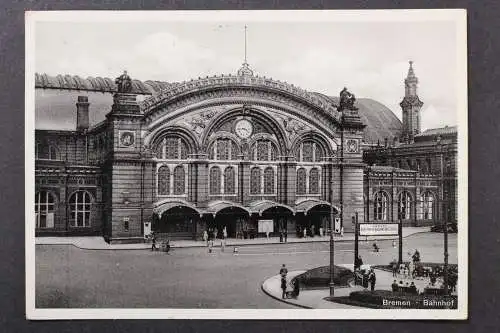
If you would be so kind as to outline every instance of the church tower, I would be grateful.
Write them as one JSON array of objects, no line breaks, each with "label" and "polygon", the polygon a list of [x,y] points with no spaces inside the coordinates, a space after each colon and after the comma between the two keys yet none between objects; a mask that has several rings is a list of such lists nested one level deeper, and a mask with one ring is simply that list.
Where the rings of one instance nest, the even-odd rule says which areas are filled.
[{"label": "church tower", "polygon": [[413,62],[409,61],[410,66],[408,72],[408,74],[405,80],[405,95],[400,105],[402,109],[403,117],[403,127],[401,141],[404,142],[412,142],[415,135],[420,133],[421,127],[420,111],[423,103],[419,98],[417,94],[417,90],[418,78],[416,77],[412,66]]}]

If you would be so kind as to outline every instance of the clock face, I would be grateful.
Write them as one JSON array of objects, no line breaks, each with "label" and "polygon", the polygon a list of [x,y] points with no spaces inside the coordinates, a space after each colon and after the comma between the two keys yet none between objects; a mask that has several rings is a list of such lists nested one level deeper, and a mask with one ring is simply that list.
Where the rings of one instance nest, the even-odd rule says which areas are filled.
[{"label": "clock face", "polygon": [[245,139],[250,137],[251,136],[253,131],[253,127],[250,121],[244,119],[237,122],[235,127],[235,131],[238,136]]}]

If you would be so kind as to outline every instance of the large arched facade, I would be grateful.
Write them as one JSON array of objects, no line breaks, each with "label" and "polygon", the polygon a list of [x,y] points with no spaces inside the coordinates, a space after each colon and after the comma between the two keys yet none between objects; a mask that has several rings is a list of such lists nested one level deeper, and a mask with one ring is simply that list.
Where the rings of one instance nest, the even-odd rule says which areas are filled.
[{"label": "large arched facade", "polygon": [[[116,93],[113,110],[108,116],[108,125],[112,125],[117,137],[110,163],[111,179],[129,179],[130,186],[113,183],[112,193],[117,196],[109,204],[111,218],[108,237],[111,241],[125,237],[141,237],[144,233],[143,223],[153,219],[155,206],[163,201],[183,201],[200,212],[199,217],[192,214],[179,214],[180,208],[166,210],[152,225],[160,232],[166,230],[174,236],[200,238],[204,230],[215,229],[220,236],[225,228],[229,237],[263,234],[263,224],[274,235],[286,230],[290,234],[295,233],[299,222],[303,225],[325,227],[331,217],[328,207],[335,206],[335,216],[342,218],[345,213],[351,215],[354,210],[362,212],[362,194],[363,168],[360,145],[363,126],[356,111],[337,112],[336,106],[326,100],[287,83],[245,74],[245,75],[212,77],[177,84],[138,103],[133,94]],[[311,202],[309,215],[297,210],[304,201]],[[123,192],[131,193],[126,203],[120,199]],[[123,229],[123,220],[128,220],[128,230]]]}]

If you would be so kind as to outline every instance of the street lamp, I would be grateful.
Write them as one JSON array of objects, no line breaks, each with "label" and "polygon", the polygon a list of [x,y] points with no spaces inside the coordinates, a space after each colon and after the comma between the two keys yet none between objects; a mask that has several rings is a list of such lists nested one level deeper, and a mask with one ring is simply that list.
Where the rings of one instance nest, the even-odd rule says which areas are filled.
[{"label": "street lamp", "polygon": [[333,196],[333,182],[334,164],[334,160],[332,156],[331,163],[331,168],[330,191],[330,281],[329,285],[330,297],[334,297],[334,219]]},{"label": "street lamp", "polygon": [[444,241],[444,270],[443,274],[444,292],[446,296],[448,293],[448,228],[447,221],[448,217],[447,210],[447,204],[445,198],[445,191],[446,185],[445,187],[444,164],[444,159],[443,161],[446,146],[441,144],[440,139],[437,144],[440,145],[440,152],[441,152],[440,156],[441,188],[441,200],[442,210],[441,215],[443,227]]}]

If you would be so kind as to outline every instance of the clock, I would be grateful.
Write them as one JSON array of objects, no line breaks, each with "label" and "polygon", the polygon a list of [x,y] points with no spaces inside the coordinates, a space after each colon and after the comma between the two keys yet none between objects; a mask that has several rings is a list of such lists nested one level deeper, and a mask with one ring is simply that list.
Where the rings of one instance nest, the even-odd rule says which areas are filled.
[{"label": "clock", "polygon": [[252,135],[253,131],[253,127],[252,123],[248,120],[244,119],[237,121],[235,128],[235,131],[238,136],[243,139],[247,139],[248,138]]},{"label": "clock", "polygon": [[352,153],[356,153],[358,150],[358,141],[354,139],[348,139],[346,143],[347,152]]}]

